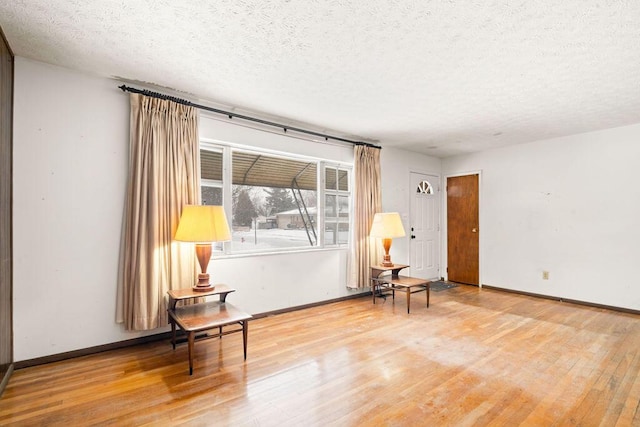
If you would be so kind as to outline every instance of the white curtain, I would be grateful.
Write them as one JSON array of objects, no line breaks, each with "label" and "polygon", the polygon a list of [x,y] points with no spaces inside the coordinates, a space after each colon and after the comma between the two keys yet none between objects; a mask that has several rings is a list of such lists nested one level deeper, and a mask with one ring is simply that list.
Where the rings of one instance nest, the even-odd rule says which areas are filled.
[{"label": "white curtain", "polygon": [[375,239],[369,238],[369,233],[374,214],[381,211],[381,182],[380,159],[380,149],[363,145],[355,145],[354,150],[354,218],[353,243],[348,262],[349,271],[348,288],[362,288],[369,287],[370,266],[377,264],[378,253]]},{"label": "white curtain", "polygon": [[183,206],[187,204],[200,204],[200,179],[198,125],[198,113],[195,108],[169,101],[131,93],[129,176],[123,223],[118,291],[118,321],[123,322],[127,330],[147,330],[157,328],[167,323],[167,290],[191,286],[196,282],[196,266],[193,245],[174,242],[173,238]]}]

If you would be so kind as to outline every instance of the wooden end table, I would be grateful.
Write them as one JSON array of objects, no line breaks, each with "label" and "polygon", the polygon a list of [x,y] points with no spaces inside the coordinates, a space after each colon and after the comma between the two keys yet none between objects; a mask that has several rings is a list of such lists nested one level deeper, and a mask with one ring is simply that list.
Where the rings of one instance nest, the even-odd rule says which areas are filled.
[{"label": "wooden end table", "polygon": [[[389,267],[377,265],[371,267],[371,281],[373,300],[375,305],[376,287],[380,294],[383,290],[391,290],[394,302],[395,300],[395,292],[400,291],[406,293],[407,307],[407,313],[410,314],[410,297],[412,293],[426,291],[427,307],[429,307],[430,299],[430,280],[399,275],[400,270],[410,266],[401,264],[395,264]],[[392,274],[384,274],[390,272]]]},{"label": "wooden end table", "polygon": [[[247,356],[248,322],[253,317],[226,302],[227,295],[236,290],[224,285],[216,285],[212,290],[203,292],[191,290],[192,288],[168,290],[169,301],[168,315],[172,330],[172,344],[174,351],[176,344],[176,325],[187,334],[189,365],[190,376],[193,372],[193,353],[196,333],[218,328],[218,333],[206,335],[198,339],[219,338],[230,333],[242,332],[243,338],[244,360]],[[180,306],[176,306],[178,301],[208,296],[219,295],[219,300]],[[224,326],[238,324],[242,327],[222,332]]]}]

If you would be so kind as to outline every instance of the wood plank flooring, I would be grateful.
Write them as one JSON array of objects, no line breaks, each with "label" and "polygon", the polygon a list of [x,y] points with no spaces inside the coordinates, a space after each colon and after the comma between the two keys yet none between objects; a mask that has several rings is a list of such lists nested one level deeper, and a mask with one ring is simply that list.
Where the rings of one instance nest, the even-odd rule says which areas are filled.
[{"label": "wood plank flooring", "polygon": [[185,344],[173,351],[168,340],[15,371],[0,402],[0,425],[75,425],[318,426],[421,426],[568,426],[640,426],[640,316],[467,286],[432,293],[429,310],[421,293],[412,298],[411,314],[407,314],[404,296],[398,294],[394,305],[390,298],[373,305],[370,298],[356,299],[250,321],[248,359],[243,362],[241,336],[237,334],[196,343],[193,377],[188,375],[187,349]]}]

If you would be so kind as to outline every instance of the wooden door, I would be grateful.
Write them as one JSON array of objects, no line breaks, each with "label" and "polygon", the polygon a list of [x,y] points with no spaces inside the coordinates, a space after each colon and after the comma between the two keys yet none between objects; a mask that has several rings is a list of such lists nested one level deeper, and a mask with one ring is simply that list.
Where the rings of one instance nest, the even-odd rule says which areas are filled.
[{"label": "wooden door", "polygon": [[478,174],[447,178],[447,228],[448,280],[468,284],[479,285],[479,197]]},{"label": "wooden door", "polygon": [[438,176],[415,173],[411,173],[411,186],[410,190],[412,194],[411,202],[410,235],[410,266],[411,276],[426,279],[441,278],[439,269],[440,263],[440,188]]}]

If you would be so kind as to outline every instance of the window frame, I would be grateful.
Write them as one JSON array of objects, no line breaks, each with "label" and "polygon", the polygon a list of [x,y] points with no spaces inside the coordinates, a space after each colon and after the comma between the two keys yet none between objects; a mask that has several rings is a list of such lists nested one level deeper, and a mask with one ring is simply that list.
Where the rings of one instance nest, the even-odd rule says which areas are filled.
[{"label": "window frame", "polygon": [[[328,162],[324,162],[321,168],[322,186],[323,191],[322,198],[322,209],[323,215],[322,234],[324,247],[333,247],[340,248],[349,247],[352,241],[353,219],[353,167],[348,167],[339,163]],[[347,243],[340,243],[339,237],[336,243],[329,244],[324,241],[327,223],[326,208],[325,204],[327,195],[332,195],[336,197],[336,217],[331,217],[337,220],[329,222],[336,225],[336,233],[340,233],[339,224],[348,224],[347,236]],[[348,207],[347,211],[348,217],[347,221],[341,220],[339,208],[339,198],[347,195]],[[331,169],[335,170],[336,176],[336,188],[332,189],[327,189],[326,176],[327,169]],[[347,173],[347,190],[340,190],[339,180],[340,182],[339,174],[341,170]]]},{"label": "window frame", "polygon": [[[317,209],[316,224],[317,244],[312,246],[260,249],[244,251],[233,251],[230,242],[225,242],[214,250],[214,257],[226,256],[235,257],[323,250],[344,249],[352,246],[353,214],[353,164],[328,160],[310,156],[301,155],[273,150],[246,146],[219,141],[214,141],[200,138],[199,150],[222,152],[222,182],[208,179],[201,179],[201,187],[211,187],[222,188],[222,203],[233,235],[233,227],[231,222],[233,217],[232,205],[233,177],[233,152],[240,152],[261,155],[295,161],[312,162],[316,163],[316,173]],[[347,243],[335,244],[325,242],[325,228],[326,168],[334,168],[337,174],[339,169],[347,173],[348,191],[341,190],[340,195],[347,195],[349,204],[348,213],[348,220],[342,223],[348,224],[348,234]]]},{"label": "window frame", "polygon": [[[224,150],[222,146],[207,144],[203,144],[202,139],[199,144],[199,157],[202,150],[222,154],[222,180],[208,179],[200,177],[200,187],[201,203],[204,203],[202,199],[202,187],[216,188],[220,188],[222,192],[221,199],[222,197],[222,206],[225,207],[226,196],[224,186],[225,167],[224,158]],[[221,254],[225,253],[224,242],[212,242],[212,254]],[[229,215],[224,207],[225,215]],[[202,165],[200,165],[200,173],[202,169]],[[200,163],[202,160],[200,157]]]},{"label": "window frame", "polygon": [[225,197],[223,185],[224,179],[224,152],[222,147],[217,147],[209,146],[203,147],[202,143],[201,141],[199,148],[199,152],[204,151],[202,150],[216,153],[220,153],[222,156],[222,175],[221,180],[201,178],[203,177],[201,175],[200,184],[201,187],[220,188],[222,191],[222,205],[224,206]]}]

